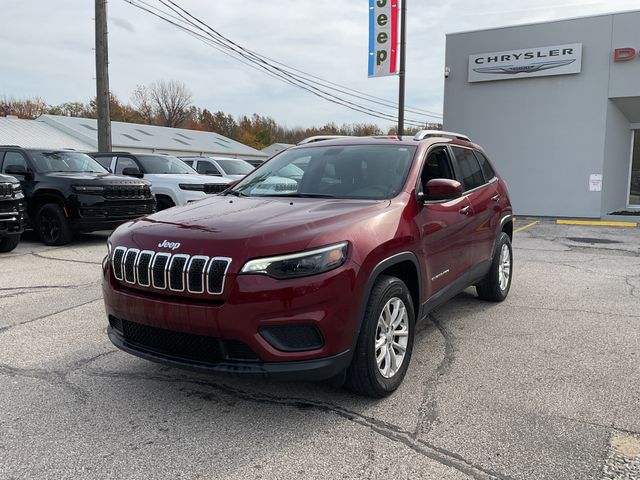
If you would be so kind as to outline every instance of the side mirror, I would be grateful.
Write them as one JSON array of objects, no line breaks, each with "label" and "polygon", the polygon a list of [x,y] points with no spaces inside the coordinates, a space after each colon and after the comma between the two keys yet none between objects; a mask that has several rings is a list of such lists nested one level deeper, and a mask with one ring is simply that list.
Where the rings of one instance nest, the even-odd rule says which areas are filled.
[{"label": "side mirror", "polygon": [[441,179],[432,179],[428,181],[426,187],[425,185],[426,192],[418,195],[418,201],[422,202],[431,201],[435,201],[450,200],[458,198],[462,196],[463,190],[462,185],[457,180],[439,178]]},{"label": "side mirror", "polygon": [[6,174],[11,175],[17,175],[26,176],[28,173],[27,169],[24,165],[14,164],[15,165],[10,165],[6,167],[5,172]]},{"label": "side mirror", "polygon": [[122,170],[122,174],[126,176],[130,176],[138,178],[143,178],[144,174],[134,167],[126,167]]}]

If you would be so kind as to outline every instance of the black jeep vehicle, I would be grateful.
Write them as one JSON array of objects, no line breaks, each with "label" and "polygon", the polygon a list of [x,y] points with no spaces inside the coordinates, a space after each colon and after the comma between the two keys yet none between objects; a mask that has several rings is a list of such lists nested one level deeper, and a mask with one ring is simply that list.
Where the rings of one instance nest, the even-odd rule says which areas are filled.
[{"label": "black jeep vehicle", "polygon": [[26,218],[26,205],[20,184],[15,178],[8,176],[0,175],[0,252],[9,252],[16,248],[20,240],[20,236],[24,229]]},{"label": "black jeep vehicle", "polygon": [[113,229],[128,220],[152,213],[156,210],[155,199],[151,193],[149,183],[143,180],[113,175],[88,155],[73,151],[56,151],[22,148],[15,146],[0,146],[0,172],[19,178],[26,199],[29,221],[42,241],[48,245],[62,245],[71,241],[74,232],[85,232]]}]

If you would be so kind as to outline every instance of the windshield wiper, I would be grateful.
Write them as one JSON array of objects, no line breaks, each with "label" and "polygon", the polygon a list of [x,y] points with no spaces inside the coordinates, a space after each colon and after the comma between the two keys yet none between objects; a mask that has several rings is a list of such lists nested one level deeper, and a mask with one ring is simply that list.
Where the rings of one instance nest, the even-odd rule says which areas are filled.
[{"label": "windshield wiper", "polygon": [[247,197],[247,195],[242,193],[238,191],[232,190],[230,190],[225,193],[225,197],[227,195],[232,195],[238,197]]},{"label": "windshield wiper", "polygon": [[272,195],[270,196],[279,197],[286,197],[291,198],[289,197],[298,198],[339,198],[334,195],[327,194],[307,193],[289,193],[287,194],[278,194]]}]

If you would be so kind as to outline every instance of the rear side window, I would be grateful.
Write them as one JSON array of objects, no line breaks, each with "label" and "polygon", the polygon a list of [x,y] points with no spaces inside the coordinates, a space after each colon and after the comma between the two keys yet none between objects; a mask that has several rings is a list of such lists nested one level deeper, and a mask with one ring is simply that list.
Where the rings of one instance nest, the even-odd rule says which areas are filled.
[{"label": "rear side window", "polygon": [[484,177],[487,182],[495,177],[495,173],[489,162],[485,156],[481,152],[475,151],[474,153],[478,160],[480,164]]},{"label": "rear side window", "polygon": [[485,183],[484,177],[479,163],[472,150],[464,148],[452,147],[457,163],[459,172],[465,191],[469,191],[482,185]]}]

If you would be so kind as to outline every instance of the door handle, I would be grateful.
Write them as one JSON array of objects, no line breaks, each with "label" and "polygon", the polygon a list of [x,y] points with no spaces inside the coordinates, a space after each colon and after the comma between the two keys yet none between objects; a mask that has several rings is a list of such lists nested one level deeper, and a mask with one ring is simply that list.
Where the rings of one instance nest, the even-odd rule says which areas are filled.
[{"label": "door handle", "polygon": [[496,202],[500,200],[501,196],[499,193],[491,197],[491,200],[496,201]]},{"label": "door handle", "polygon": [[469,215],[471,209],[470,206],[465,206],[459,210],[459,213],[463,215]]}]

